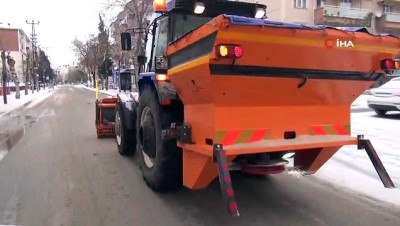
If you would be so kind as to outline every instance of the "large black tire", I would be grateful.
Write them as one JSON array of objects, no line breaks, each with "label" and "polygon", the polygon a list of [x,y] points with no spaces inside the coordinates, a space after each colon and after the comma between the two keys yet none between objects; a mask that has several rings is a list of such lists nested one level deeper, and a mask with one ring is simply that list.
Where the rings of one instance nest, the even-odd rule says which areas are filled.
[{"label": "large black tire", "polygon": [[140,97],[137,114],[137,148],[143,177],[149,187],[153,190],[158,192],[169,191],[181,188],[182,186],[182,150],[176,146],[176,140],[172,140],[166,141],[161,139],[161,130],[169,127],[171,123],[175,121],[179,115],[174,107],[164,107],[159,104],[156,92],[151,86],[148,85],[143,88]]},{"label": "large black tire", "polygon": [[375,109],[376,114],[379,116],[385,116],[387,112],[388,111],[377,109]]},{"label": "large black tire", "polygon": [[134,154],[136,150],[136,135],[135,131],[127,129],[123,116],[121,108],[119,104],[116,105],[115,118],[115,127],[116,139],[118,150],[118,152],[122,155],[126,156],[130,156]]}]

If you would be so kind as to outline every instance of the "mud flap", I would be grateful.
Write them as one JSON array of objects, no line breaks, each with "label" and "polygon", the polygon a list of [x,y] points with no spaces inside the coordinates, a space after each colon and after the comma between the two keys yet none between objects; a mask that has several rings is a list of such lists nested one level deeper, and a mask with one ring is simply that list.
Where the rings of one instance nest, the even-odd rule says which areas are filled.
[{"label": "mud flap", "polygon": [[223,149],[223,148],[222,144],[214,144],[213,147],[214,156],[216,160],[218,167],[218,172],[220,185],[223,197],[226,202],[228,209],[229,214],[233,216],[239,216],[239,214],[236,201],[229,171],[229,167],[227,158]]},{"label": "mud flap", "polygon": [[369,157],[379,176],[385,188],[395,188],[394,184],[391,179],[381,161],[370,141],[369,139],[365,139],[363,135],[357,135],[358,143],[357,147],[360,151],[360,149],[365,149]]}]

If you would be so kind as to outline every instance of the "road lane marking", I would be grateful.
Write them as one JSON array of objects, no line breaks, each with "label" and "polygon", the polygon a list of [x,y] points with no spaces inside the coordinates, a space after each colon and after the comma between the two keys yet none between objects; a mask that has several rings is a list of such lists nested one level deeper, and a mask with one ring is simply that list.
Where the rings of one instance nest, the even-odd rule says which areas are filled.
[{"label": "road lane marking", "polygon": [[38,118],[39,121],[41,118],[47,117],[51,117],[56,115],[54,109],[51,109],[47,108],[43,111],[42,111]]},{"label": "road lane marking", "polygon": [[16,224],[18,212],[17,207],[19,202],[19,198],[17,194],[17,188],[16,186],[12,195],[8,201],[5,206],[4,212],[1,214],[3,215],[1,219],[0,218],[0,223],[4,225],[4,224],[9,226],[14,225],[18,225]]},{"label": "road lane marking", "polygon": [[8,151],[4,150],[0,150],[0,163],[8,153]]}]

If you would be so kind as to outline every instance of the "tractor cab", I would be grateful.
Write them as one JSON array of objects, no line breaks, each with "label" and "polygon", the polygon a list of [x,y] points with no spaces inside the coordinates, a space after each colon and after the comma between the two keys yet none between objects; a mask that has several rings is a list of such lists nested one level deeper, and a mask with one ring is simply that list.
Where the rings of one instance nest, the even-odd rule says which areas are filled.
[{"label": "tractor cab", "polygon": [[[138,73],[149,72],[165,73],[171,63],[165,58],[165,52],[168,45],[179,40],[183,36],[192,31],[216,17],[222,14],[234,15],[252,18],[265,18],[266,6],[261,4],[227,0],[154,0],[154,13],[150,20],[150,25],[145,29],[136,28],[132,29],[134,36],[145,33],[145,44],[146,42],[145,56],[138,56],[138,61],[140,66]],[[132,49],[131,32],[125,32],[121,34],[121,42],[122,50],[127,51]]]}]

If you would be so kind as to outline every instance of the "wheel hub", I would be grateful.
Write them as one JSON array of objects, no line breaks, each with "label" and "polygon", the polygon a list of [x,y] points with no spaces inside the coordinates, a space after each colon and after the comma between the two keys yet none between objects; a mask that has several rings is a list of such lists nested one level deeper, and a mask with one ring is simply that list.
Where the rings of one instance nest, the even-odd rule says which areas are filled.
[{"label": "wheel hub", "polygon": [[115,125],[115,129],[116,137],[118,145],[122,144],[121,143],[121,122],[120,117],[118,112],[117,110],[116,115],[115,119],[116,119]]},{"label": "wheel hub", "polygon": [[155,128],[153,116],[152,116],[150,108],[145,108],[142,113],[141,120],[142,139],[141,140],[143,149],[142,151],[145,163],[148,168],[149,168],[153,167],[155,158],[156,158],[156,151]]}]

